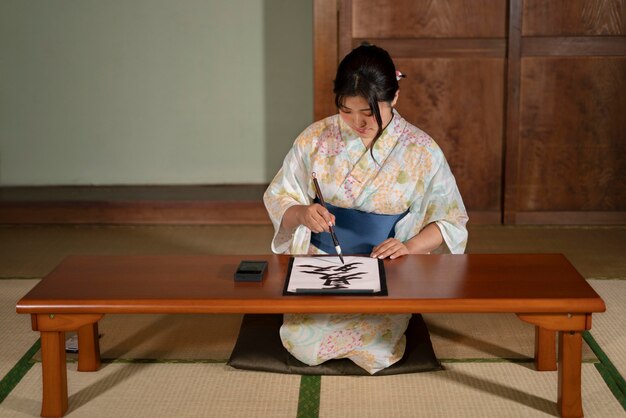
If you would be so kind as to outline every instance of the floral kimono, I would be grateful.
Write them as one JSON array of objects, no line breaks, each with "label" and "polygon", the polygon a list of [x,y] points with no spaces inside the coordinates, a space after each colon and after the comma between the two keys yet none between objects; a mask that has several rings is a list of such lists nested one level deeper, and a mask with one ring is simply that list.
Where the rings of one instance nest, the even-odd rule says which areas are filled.
[{"label": "floral kimono", "polygon": [[[395,238],[403,242],[415,236],[430,223],[436,223],[442,234],[444,243],[435,252],[463,253],[467,239],[467,215],[453,175],[440,148],[427,134],[409,123],[394,111],[393,118],[373,147],[373,156],[353,130],[337,114],[310,125],[297,139],[285,159],[282,167],[264,194],[264,202],[276,231],[271,246],[274,253],[305,254],[320,254],[324,252],[311,245],[311,231],[302,225],[292,229],[281,228],[282,217],[287,209],[294,205],[310,205],[316,197],[311,174],[315,172],[325,201],[334,206],[359,210],[367,213],[395,215],[407,212],[394,227]],[[286,314],[280,333],[284,345],[295,357],[309,365],[316,365],[333,358],[348,358],[372,374],[391,365],[403,356],[405,344],[404,333],[411,315],[324,314]]]}]

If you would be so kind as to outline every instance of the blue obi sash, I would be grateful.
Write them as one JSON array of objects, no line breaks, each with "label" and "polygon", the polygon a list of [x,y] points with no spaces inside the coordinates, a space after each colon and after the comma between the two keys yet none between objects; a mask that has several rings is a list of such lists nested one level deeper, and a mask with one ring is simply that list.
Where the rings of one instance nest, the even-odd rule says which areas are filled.
[{"label": "blue obi sash", "polygon": [[[334,230],[341,247],[343,254],[370,254],[374,247],[388,238],[393,237],[395,233],[394,229],[396,225],[409,211],[395,215],[376,214],[364,212],[356,209],[341,208],[326,203],[327,210],[335,216],[335,223]],[[329,254],[334,254],[336,251],[329,232],[311,233],[311,244],[323,251]],[[320,203],[317,198],[314,203]]]}]

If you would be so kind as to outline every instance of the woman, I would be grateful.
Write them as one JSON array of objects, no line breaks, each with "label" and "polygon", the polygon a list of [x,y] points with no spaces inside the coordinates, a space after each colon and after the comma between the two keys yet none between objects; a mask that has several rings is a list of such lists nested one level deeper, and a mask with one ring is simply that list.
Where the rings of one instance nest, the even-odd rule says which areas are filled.
[{"label": "woman", "polygon": [[[426,133],[408,123],[393,109],[399,98],[398,80],[402,77],[386,50],[366,44],[355,49],[340,62],[334,84],[334,91],[338,114],[312,124],[297,139],[285,159],[282,167],[266,191],[264,201],[275,229],[271,250],[277,253],[304,254],[334,253],[328,225],[334,225],[344,253],[364,253],[377,258],[396,258],[404,255],[437,252],[463,253],[467,238],[467,215],[453,176],[440,148]],[[316,365],[333,358],[348,358],[372,374],[402,359],[406,341],[404,335],[411,314],[389,315],[285,314],[280,333],[283,344],[290,353],[306,364]],[[316,203],[312,175],[314,171],[329,210]],[[348,244],[342,238],[342,230],[355,232]]]}]

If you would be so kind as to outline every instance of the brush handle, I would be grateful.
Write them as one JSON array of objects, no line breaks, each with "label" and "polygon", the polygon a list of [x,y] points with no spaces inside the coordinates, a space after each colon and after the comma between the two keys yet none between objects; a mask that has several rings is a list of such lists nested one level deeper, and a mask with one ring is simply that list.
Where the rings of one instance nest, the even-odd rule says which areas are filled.
[{"label": "brush handle", "polygon": [[313,182],[317,197],[318,197],[322,206],[327,209],[326,206],[323,196],[320,189],[319,184],[315,175],[315,173],[313,173]]},{"label": "brush handle", "polygon": [[[312,175],[314,187],[318,198],[321,204],[324,208],[328,210],[320,189],[319,184],[317,180],[315,172],[313,172]],[[332,225],[329,225],[329,230],[338,255],[343,263],[342,251]]]}]

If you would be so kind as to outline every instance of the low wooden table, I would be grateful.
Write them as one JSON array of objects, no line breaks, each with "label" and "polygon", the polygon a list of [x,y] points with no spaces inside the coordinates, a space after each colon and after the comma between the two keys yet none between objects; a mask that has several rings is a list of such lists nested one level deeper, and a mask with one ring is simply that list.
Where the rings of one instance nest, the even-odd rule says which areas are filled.
[{"label": "low wooden table", "polygon": [[[557,370],[556,331],[559,337],[558,368],[558,408],[563,417],[583,417],[581,393],[582,330],[591,329],[591,314],[605,310],[604,302],[562,254],[510,254],[490,255],[473,254],[469,255],[415,255],[384,261],[389,295],[384,297],[362,296],[282,296],[289,257],[276,255],[239,256],[72,256],[67,258],[17,303],[17,312],[31,314],[33,330],[41,332],[43,389],[42,416],[59,417],[64,415],[68,408],[65,344],[65,331],[77,331],[79,340],[78,371],[95,371],[99,369],[100,359],[97,324],[104,314],[265,313],[515,313],[521,320],[536,325],[535,362],[537,370]],[[242,259],[269,261],[267,275],[262,283],[237,283],[233,281],[234,270]]]}]

